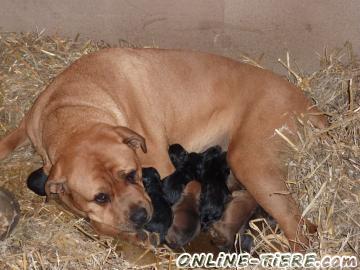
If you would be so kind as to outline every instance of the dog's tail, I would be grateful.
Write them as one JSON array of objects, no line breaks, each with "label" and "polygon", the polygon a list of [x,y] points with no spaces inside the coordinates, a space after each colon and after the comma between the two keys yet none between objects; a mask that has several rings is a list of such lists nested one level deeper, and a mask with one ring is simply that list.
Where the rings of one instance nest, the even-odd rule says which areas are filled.
[{"label": "dog's tail", "polygon": [[0,160],[5,158],[6,157],[13,151],[18,147],[26,144],[29,143],[29,139],[27,135],[26,130],[25,117],[21,122],[19,126],[19,127],[12,131],[3,138],[0,141]]}]

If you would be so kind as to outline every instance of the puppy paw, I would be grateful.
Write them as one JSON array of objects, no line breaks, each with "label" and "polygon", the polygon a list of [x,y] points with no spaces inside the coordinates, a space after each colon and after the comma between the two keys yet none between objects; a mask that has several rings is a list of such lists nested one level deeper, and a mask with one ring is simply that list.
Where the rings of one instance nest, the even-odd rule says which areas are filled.
[{"label": "puppy paw", "polygon": [[232,249],[233,243],[233,239],[229,239],[229,237],[227,237],[219,231],[212,227],[212,228],[209,229],[209,233],[211,237],[211,243],[217,247],[220,251],[228,251]]},{"label": "puppy paw", "polygon": [[152,246],[156,248],[157,247],[160,245],[161,241],[160,242],[160,237],[158,233],[149,233],[149,242]]}]

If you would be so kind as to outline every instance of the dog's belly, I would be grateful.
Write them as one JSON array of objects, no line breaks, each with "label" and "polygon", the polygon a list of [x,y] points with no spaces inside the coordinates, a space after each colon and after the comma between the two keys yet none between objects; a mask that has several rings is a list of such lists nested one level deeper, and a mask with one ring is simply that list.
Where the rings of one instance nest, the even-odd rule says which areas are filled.
[{"label": "dog's belly", "polygon": [[175,143],[179,143],[185,147],[188,151],[197,152],[201,152],[212,146],[216,145],[220,145],[224,150],[228,148],[229,140],[229,126],[224,122],[218,121],[214,121],[203,126],[199,125],[198,127],[192,128],[189,126],[187,134],[172,140],[168,143],[172,144]]}]

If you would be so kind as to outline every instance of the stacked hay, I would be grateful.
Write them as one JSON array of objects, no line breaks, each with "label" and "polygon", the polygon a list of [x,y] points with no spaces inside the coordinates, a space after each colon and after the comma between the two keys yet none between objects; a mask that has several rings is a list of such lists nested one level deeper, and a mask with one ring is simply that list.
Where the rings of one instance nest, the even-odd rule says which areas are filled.
[{"label": "stacked hay", "polygon": [[[302,205],[304,216],[319,225],[319,231],[309,249],[321,254],[359,254],[360,224],[360,161],[359,157],[360,123],[360,66],[347,46],[344,50],[335,52],[320,59],[322,66],[319,71],[309,76],[295,72],[286,64],[294,83],[300,86],[329,117],[330,127],[324,130],[319,130],[306,123],[299,123],[298,141],[283,136],[293,149],[287,162],[288,170],[287,184]],[[32,170],[41,166],[41,161],[30,146],[17,151],[10,157],[0,163],[0,184],[14,193],[18,199],[21,206],[22,216],[18,226],[11,237],[0,243],[0,269],[121,269],[129,267],[129,263],[123,260],[119,251],[120,242],[110,239],[98,239],[85,221],[76,217],[53,203],[45,204],[42,199],[29,192],[25,185],[25,179]],[[42,33],[17,34],[13,33],[0,33],[0,137],[16,127],[37,96],[56,75],[81,56],[108,46],[103,43],[98,44],[91,41],[69,40],[54,36],[46,36]],[[256,231],[254,253],[269,251],[270,246],[276,247],[286,241],[278,230],[265,226],[257,227],[257,221],[251,222],[252,232]],[[157,252],[160,262],[162,256],[171,257],[168,251],[158,248]]]},{"label": "stacked hay", "polygon": [[343,49],[334,51],[320,58],[321,69],[310,76],[295,76],[296,82],[328,117],[330,124],[328,128],[321,130],[314,130],[311,126],[303,125],[298,135],[301,142],[288,165],[288,181],[290,188],[294,191],[304,210],[303,215],[311,218],[318,226],[318,240],[313,243],[313,250],[321,254],[354,255],[359,258],[360,220],[360,65],[353,53],[350,44],[346,44]]}]

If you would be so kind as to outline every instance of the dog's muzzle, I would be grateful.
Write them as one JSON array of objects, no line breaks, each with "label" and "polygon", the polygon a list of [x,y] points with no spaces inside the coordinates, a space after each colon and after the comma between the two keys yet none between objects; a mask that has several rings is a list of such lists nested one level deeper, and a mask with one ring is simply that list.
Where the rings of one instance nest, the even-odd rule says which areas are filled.
[{"label": "dog's muzzle", "polygon": [[149,220],[150,217],[149,216],[147,210],[143,207],[137,207],[132,210],[130,214],[130,220],[135,226],[135,227],[139,228],[146,224]]}]

